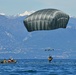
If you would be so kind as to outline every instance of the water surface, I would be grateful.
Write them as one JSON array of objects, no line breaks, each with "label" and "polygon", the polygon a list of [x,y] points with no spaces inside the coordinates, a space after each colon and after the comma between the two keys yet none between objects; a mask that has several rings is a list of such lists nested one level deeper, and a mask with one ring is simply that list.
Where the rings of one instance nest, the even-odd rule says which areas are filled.
[{"label": "water surface", "polygon": [[76,73],[76,60],[74,59],[69,59],[71,60],[67,59],[55,59],[51,61],[53,62],[49,63],[47,59],[17,59],[17,63],[7,64],[0,64],[0,75],[75,75]]}]

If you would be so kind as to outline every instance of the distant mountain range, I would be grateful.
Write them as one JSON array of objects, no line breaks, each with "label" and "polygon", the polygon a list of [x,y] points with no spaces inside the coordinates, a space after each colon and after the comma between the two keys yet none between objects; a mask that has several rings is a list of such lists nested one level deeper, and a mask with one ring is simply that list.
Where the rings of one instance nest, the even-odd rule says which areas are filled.
[{"label": "distant mountain range", "polygon": [[[11,16],[9,17],[4,15],[0,15],[0,58],[7,58],[11,57],[16,58],[35,59],[33,58],[41,59],[45,59],[50,55],[51,55],[55,58],[59,58],[59,59],[63,58],[64,59],[75,58],[76,56],[76,19],[75,17],[71,17],[68,24],[66,29],[61,29],[63,28],[59,29],[46,31],[41,31],[29,32],[27,31],[23,23],[23,21],[26,17],[28,15],[24,16]],[[48,48],[52,49],[53,47],[54,51],[46,51],[45,53],[45,49],[49,49]]]}]

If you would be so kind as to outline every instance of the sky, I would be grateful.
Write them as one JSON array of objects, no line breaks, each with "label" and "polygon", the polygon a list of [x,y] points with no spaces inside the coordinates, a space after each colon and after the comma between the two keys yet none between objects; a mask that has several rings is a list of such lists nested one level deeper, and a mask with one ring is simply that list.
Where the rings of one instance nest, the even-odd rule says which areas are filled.
[{"label": "sky", "polygon": [[3,13],[7,15],[15,15],[23,13],[26,11],[36,11],[42,9],[53,8],[58,9],[70,15],[71,16],[76,16],[76,7],[75,9],[76,5],[76,0],[0,0],[0,13]]}]

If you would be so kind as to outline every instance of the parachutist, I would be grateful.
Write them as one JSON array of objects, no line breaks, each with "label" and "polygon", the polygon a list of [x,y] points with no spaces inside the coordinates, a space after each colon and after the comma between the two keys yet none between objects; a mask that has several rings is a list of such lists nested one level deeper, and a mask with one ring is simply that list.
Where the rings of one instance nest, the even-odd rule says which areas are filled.
[{"label": "parachutist", "polygon": [[49,62],[51,62],[53,58],[54,57],[50,56],[48,58]]},{"label": "parachutist", "polygon": [[[66,28],[69,20],[69,15],[57,9],[44,9],[37,11],[30,15],[23,21],[26,28],[28,32],[36,31],[41,30],[52,30],[60,28]],[[53,59],[51,56],[47,59],[50,61]],[[53,50],[55,49],[45,49],[45,51],[48,51]]]}]

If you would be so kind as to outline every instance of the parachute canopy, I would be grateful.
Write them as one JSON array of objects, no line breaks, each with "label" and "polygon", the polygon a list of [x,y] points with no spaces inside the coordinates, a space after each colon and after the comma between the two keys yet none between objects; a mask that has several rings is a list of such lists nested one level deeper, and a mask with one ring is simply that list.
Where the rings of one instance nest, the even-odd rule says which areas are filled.
[{"label": "parachute canopy", "polygon": [[48,48],[49,49],[45,49],[45,51],[54,51],[54,49]]},{"label": "parachute canopy", "polygon": [[25,21],[23,21],[26,28],[29,32],[39,30],[51,30],[61,28],[66,28],[67,24],[69,20],[69,15],[68,15],[65,13],[59,10],[55,9],[44,9],[37,11],[30,15],[26,18],[23,20]]}]

